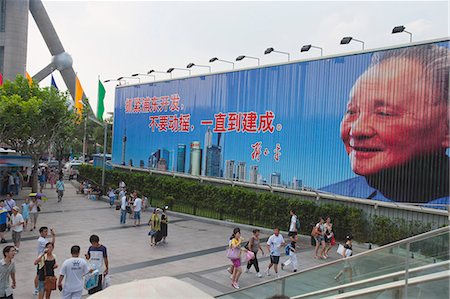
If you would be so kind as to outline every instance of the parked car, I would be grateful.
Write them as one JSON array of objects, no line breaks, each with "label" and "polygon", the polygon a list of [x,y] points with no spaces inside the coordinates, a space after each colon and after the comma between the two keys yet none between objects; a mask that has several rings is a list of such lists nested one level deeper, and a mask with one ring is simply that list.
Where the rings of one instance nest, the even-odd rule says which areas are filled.
[{"label": "parked car", "polygon": [[78,162],[69,162],[64,165],[63,171],[64,177],[70,179],[68,180],[76,179],[79,173],[79,170],[80,166],[84,163],[76,161]]}]

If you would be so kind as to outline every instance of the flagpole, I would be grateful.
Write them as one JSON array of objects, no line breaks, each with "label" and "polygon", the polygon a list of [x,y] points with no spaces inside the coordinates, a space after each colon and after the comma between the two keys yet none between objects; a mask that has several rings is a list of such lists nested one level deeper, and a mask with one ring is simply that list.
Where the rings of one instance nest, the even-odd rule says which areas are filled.
[{"label": "flagpole", "polygon": [[[103,154],[102,173],[102,179],[101,181],[102,187],[106,195],[105,182],[105,174],[106,162],[106,158],[107,148],[106,150],[107,144],[107,130],[108,126],[106,121],[103,121],[104,129],[104,135]],[[98,75],[98,81],[101,82],[100,79],[100,75]],[[98,101],[100,100],[99,98]]]},{"label": "flagpole", "polygon": [[83,162],[86,162],[86,147],[87,131],[87,115],[88,111],[86,111],[86,113],[84,121],[84,128],[83,145]]}]

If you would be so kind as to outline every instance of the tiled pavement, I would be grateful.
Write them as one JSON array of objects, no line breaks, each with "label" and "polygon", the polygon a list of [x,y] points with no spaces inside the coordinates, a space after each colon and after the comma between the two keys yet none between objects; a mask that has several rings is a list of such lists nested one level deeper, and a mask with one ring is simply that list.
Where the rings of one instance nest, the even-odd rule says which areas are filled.
[{"label": "tiled pavement", "polygon": [[[149,229],[146,224],[150,216],[150,212],[143,213],[143,221],[140,227],[135,227],[129,218],[125,226],[119,225],[119,212],[104,202],[88,200],[85,196],[76,194],[75,189],[70,183],[66,181],[66,190],[62,203],[57,203],[55,190],[43,190],[49,199],[43,206],[38,221],[38,226],[48,226],[54,229],[57,235],[55,250],[59,266],[70,254],[70,247],[75,244],[81,246],[82,252],[86,251],[89,245],[88,239],[91,234],[99,234],[102,243],[108,248],[111,280],[115,284],[141,279],[162,276],[173,276],[193,284],[213,296],[234,290],[230,286],[229,274],[225,269],[229,263],[225,256],[225,250],[232,228],[223,223],[206,221],[174,213],[169,214],[169,235],[166,244],[151,248],[147,234]],[[33,298],[35,268],[32,263],[36,257],[38,232],[27,230],[23,235],[19,254],[15,257],[17,282],[17,287],[14,293],[14,298]],[[307,268],[326,262],[313,259],[313,248],[309,246],[307,237],[301,237],[299,255],[299,269]],[[247,286],[270,279],[268,277],[256,278],[254,272],[250,274],[242,274],[241,287]],[[260,264],[262,271],[267,267],[268,261],[267,257],[261,257]],[[242,228],[243,238],[248,239],[251,235],[249,227]],[[52,294],[52,298],[59,298],[61,294],[57,291]],[[336,259],[337,255],[333,249],[330,260]],[[22,190],[21,197],[25,196],[29,190]],[[268,233],[263,233],[262,238],[267,237]],[[290,272],[281,271],[282,276]],[[18,200],[18,206],[24,201]],[[10,233],[6,239],[10,242]]]}]

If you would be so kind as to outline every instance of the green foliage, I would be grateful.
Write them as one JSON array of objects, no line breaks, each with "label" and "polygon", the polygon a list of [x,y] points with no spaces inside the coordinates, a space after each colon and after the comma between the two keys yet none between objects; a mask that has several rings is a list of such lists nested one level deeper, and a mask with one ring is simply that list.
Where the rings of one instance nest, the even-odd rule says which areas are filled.
[{"label": "green foliage", "polygon": [[[313,226],[317,221],[319,217],[331,217],[335,234],[338,239],[343,240],[348,233],[352,233],[356,241],[369,242],[381,245],[427,231],[431,229],[429,225],[424,225],[418,222],[410,223],[385,217],[376,216],[369,222],[361,210],[335,203],[320,204],[312,200],[281,196],[268,192],[255,192],[245,188],[228,186],[224,187],[215,186],[188,179],[176,178],[138,172],[130,172],[113,170],[106,172],[106,181],[108,186],[115,187],[119,181],[125,181],[129,190],[137,190],[144,196],[148,197],[154,205],[168,205],[172,210],[211,218],[231,220],[235,222],[270,228],[277,226],[284,230],[288,230],[289,220],[289,210],[294,210],[301,221],[301,233],[309,235]],[[101,169],[83,165],[80,170],[80,176],[99,182],[101,178]]]}]

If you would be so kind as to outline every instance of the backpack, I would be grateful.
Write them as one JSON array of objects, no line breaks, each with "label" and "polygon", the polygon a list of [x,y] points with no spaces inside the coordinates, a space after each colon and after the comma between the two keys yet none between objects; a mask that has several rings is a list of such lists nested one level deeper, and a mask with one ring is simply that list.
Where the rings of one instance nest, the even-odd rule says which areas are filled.
[{"label": "backpack", "polygon": [[286,245],[285,249],[285,253],[288,257],[290,254],[291,245],[289,243],[288,245]]},{"label": "backpack", "polygon": [[297,231],[300,231],[300,222],[297,217],[296,222],[296,227]]}]

